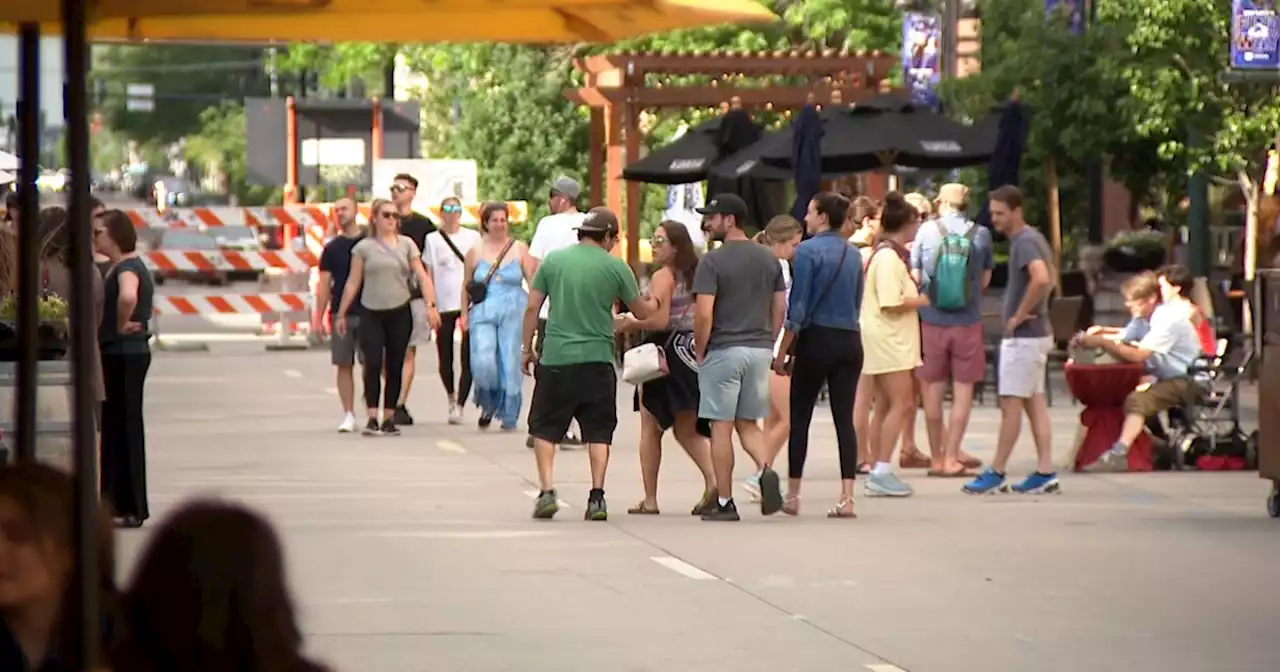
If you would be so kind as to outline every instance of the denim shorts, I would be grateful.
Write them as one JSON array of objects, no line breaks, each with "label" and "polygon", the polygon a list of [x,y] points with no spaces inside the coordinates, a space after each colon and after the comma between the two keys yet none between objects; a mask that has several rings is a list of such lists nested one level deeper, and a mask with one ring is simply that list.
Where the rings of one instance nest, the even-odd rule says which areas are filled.
[{"label": "denim shorts", "polygon": [[771,349],[754,347],[734,346],[708,351],[698,369],[699,401],[699,417],[713,421],[732,421],[738,419],[761,420],[767,417],[770,407],[769,373],[773,356]]}]

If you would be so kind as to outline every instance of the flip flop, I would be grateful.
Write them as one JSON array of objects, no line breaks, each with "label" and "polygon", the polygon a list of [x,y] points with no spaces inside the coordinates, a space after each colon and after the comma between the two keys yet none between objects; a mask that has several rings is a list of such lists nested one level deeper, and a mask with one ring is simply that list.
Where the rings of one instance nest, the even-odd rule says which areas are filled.
[{"label": "flip flop", "polygon": [[980,469],[983,465],[983,461],[977,457],[971,456],[960,457],[959,461],[962,466],[968,469]]},{"label": "flip flop", "polygon": [[655,508],[648,508],[643,500],[634,506],[628,509],[627,513],[635,515],[659,515],[660,513],[659,509]]},{"label": "flip flop", "polygon": [[966,468],[962,466],[959,470],[949,472],[940,470],[931,469],[927,472],[927,476],[941,478],[971,478],[977,475]]},{"label": "flip flop", "polygon": [[900,456],[899,461],[900,468],[905,469],[926,469],[930,467],[932,463],[931,459],[923,454],[918,453],[916,454],[909,454]]},{"label": "flip flop", "polygon": [[857,474],[862,475],[869,475],[873,469],[873,465],[870,463],[864,463],[859,464],[857,468]]}]

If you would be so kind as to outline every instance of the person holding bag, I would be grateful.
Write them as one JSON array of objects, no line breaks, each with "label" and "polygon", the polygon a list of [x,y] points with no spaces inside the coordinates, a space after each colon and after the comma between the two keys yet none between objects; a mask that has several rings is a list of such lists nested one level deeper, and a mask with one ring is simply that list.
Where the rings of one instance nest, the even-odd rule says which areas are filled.
[{"label": "person holding bag", "polygon": [[[394,416],[400,396],[404,364],[413,326],[410,304],[410,277],[416,277],[427,305],[429,326],[434,329],[441,325],[433,280],[424,267],[419,249],[412,239],[398,233],[399,216],[395,206],[386,199],[375,199],[371,205],[373,233],[353,246],[351,269],[334,327],[340,335],[347,331],[347,314],[358,295],[363,308],[358,336],[363,360],[363,380],[368,419],[362,433],[367,436],[400,434]],[[382,419],[379,423],[379,382],[385,371],[382,389]]]},{"label": "person holding bag", "polygon": [[[470,280],[464,273],[467,252],[480,242],[480,233],[474,229],[462,227],[460,223],[462,207],[458,198],[450,196],[443,200],[441,206],[441,225],[438,230],[428,234],[423,252],[423,260],[436,286],[441,319],[436,341],[440,378],[450,401],[448,424],[462,424],[463,412],[472,384],[468,335],[465,326],[464,309],[468,306],[460,300],[463,286]],[[461,331],[460,373],[455,387],[454,374],[455,334]]]},{"label": "person holding bag", "polygon": [[463,329],[469,332],[470,360],[477,404],[482,411],[477,425],[484,430],[497,416],[504,431],[516,430],[522,404],[521,343],[522,318],[528,302],[528,295],[522,284],[525,279],[531,281],[535,267],[526,245],[510,236],[507,203],[491,201],[483,206],[480,219],[481,239],[466,253],[463,276],[466,281],[461,288],[461,306],[468,306],[461,323]]}]

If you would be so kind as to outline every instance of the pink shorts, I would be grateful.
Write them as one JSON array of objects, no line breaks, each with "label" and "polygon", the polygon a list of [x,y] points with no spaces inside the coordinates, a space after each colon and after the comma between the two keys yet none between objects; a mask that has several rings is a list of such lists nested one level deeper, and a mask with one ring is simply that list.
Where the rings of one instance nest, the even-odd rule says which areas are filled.
[{"label": "pink shorts", "polygon": [[986,366],[985,345],[982,322],[966,326],[941,326],[922,323],[922,339],[921,343],[922,365],[917,371],[918,378],[927,383],[937,383],[951,380],[956,383],[969,384],[978,383],[984,379]]}]

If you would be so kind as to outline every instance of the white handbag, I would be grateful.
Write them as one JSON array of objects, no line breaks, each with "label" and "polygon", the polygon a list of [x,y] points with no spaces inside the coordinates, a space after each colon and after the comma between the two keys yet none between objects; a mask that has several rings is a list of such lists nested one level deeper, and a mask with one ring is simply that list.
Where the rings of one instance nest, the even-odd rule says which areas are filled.
[{"label": "white handbag", "polygon": [[654,343],[645,343],[628,350],[623,354],[623,366],[622,377],[624,381],[633,385],[638,385],[661,378],[668,375],[669,371],[666,360],[665,347]]}]

